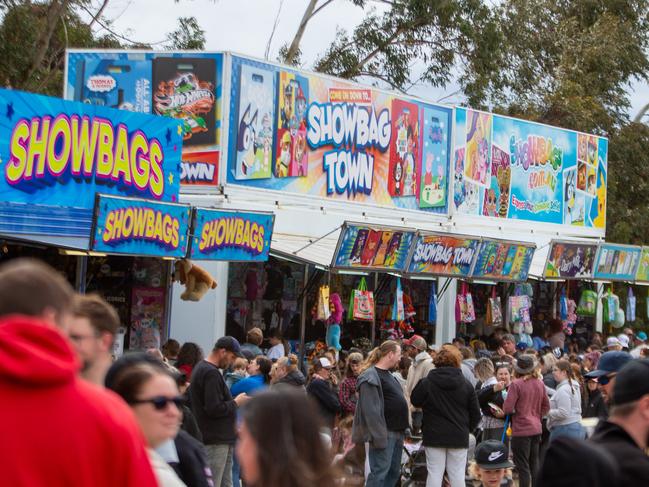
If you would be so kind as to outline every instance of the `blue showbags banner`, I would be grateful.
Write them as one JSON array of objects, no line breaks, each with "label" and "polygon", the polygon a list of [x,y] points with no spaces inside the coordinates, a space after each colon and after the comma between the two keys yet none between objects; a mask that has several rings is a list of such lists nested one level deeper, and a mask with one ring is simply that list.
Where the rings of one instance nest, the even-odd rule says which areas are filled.
[{"label": "blue showbags banner", "polygon": [[[163,201],[177,201],[179,190],[180,161],[182,145],[181,128],[178,120],[91,105],[17,91],[0,89],[0,208],[6,217],[0,220],[0,230],[16,233],[63,234],[88,237],[90,227],[71,229],[81,209],[89,224],[96,193],[101,193]],[[75,216],[55,216],[47,211],[37,211],[41,205],[71,212],[75,208]],[[71,228],[67,233],[57,227]]]},{"label": "blue showbags banner", "polygon": [[108,253],[183,258],[187,255],[189,225],[191,216],[191,206],[182,204],[162,203],[149,200],[98,195],[95,210],[95,220],[91,242],[91,250]]},{"label": "blue showbags banner", "polygon": [[274,221],[274,215],[269,213],[245,212],[196,208],[194,212],[193,225],[193,235],[191,243],[190,258],[200,260],[243,261],[267,261],[269,253]]}]

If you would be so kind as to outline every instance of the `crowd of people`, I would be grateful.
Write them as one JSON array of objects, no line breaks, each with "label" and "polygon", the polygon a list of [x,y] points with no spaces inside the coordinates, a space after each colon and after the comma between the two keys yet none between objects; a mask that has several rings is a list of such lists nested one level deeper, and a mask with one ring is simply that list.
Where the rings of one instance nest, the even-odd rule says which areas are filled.
[{"label": "crowd of people", "polygon": [[357,485],[395,487],[404,480],[404,464],[413,448],[425,458],[426,486],[504,485],[537,486],[610,486],[649,485],[649,348],[646,334],[629,329],[606,339],[595,333],[591,342],[563,348],[539,338],[530,348],[502,328],[483,340],[458,338],[434,348],[417,334],[401,342],[388,340],[371,350],[323,350],[303,365],[276,330],[249,329],[243,345],[231,336],[220,337],[206,355],[196,343],[169,340],[160,348],[113,358],[112,346],[120,321],[114,309],[97,295],[78,295],[58,273],[36,260],[16,260],[0,266],[0,411],[5,413],[0,453],[6,485],[243,486],[256,487]]}]

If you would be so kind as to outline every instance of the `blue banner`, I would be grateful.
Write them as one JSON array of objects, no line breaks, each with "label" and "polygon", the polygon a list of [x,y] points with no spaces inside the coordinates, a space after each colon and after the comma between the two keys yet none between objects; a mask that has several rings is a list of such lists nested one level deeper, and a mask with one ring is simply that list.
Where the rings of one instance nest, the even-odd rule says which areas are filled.
[{"label": "blue banner", "polygon": [[274,215],[270,213],[262,213],[204,209],[198,208],[194,210],[194,235],[191,243],[190,258],[200,260],[243,261],[267,261],[269,253],[274,221]]},{"label": "blue banner", "polygon": [[130,198],[122,198],[98,194],[95,211],[96,217],[91,243],[91,250],[109,253],[182,258],[186,256],[188,243],[188,233],[192,207],[188,205],[166,203]]},{"label": "blue banner", "polygon": [[480,245],[477,257],[472,272],[472,278],[500,281],[523,281],[527,280],[528,275],[535,249],[535,247],[528,244],[515,243],[503,241],[489,240],[483,240]]},{"label": "blue banner", "polygon": [[641,258],[642,247],[611,244],[600,244],[597,256],[594,275],[594,279],[634,281]]},{"label": "blue banner", "polygon": [[[147,115],[10,90],[0,89],[0,208],[3,212],[0,231],[47,234],[69,227],[72,218],[57,219],[43,212],[32,214],[33,205],[70,209],[85,209],[90,222],[96,193],[101,193],[163,201],[176,201],[178,197],[182,143],[180,122],[172,118]],[[67,234],[87,237],[90,231],[89,224],[82,229],[71,229]]]}]

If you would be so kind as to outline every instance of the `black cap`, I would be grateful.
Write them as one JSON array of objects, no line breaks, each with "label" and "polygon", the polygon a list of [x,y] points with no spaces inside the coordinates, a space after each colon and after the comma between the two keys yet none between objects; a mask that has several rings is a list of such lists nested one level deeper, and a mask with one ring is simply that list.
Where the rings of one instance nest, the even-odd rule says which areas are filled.
[{"label": "black cap", "polygon": [[643,396],[649,393],[649,359],[644,359],[640,360],[633,360],[627,364],[618,372],[613,389],[613,405],[620,405],[630,403],[639,399]]},{"label": "black cap", "polygon": [[241,347],[237,339],[231,336],[225,336],[218,339],[215,345],[214,349],[224,349],[233,353],[238,357],[245,357],[242,353]]},{"label": "black cap", "polygon": [[504,468],[511,468],[515,466],[508,460],[509,452],[507,446],[502,442],[495,440],[486,440],[478,445],[475,450],[475,461],[480,468],[487,470],[494,470]]},{"label": "black cap", "polygon": [[630,354],[626,352],[616,351],[612,351],[603,353],[598,363],[597,369],[585,374],[585,378],[596,378],[611,373],[620,371],[632,358]]}]

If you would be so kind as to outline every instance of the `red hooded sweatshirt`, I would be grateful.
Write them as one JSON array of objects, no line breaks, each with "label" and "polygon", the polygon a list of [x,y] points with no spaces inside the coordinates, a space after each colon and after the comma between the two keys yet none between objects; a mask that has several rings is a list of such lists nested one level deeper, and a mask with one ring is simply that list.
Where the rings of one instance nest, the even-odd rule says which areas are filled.
[{"label": "red hooded sweatshirt", "polygon": [[77,377],[79,366],[73,351],[63,335],[49,324],[23,316],[12,316],[0,318],[0,485],[27,487],[90,486],[96,487],[139,486],[158,486],[145,449],[145,442],[130,408],[115,394],[86,382]]}]

